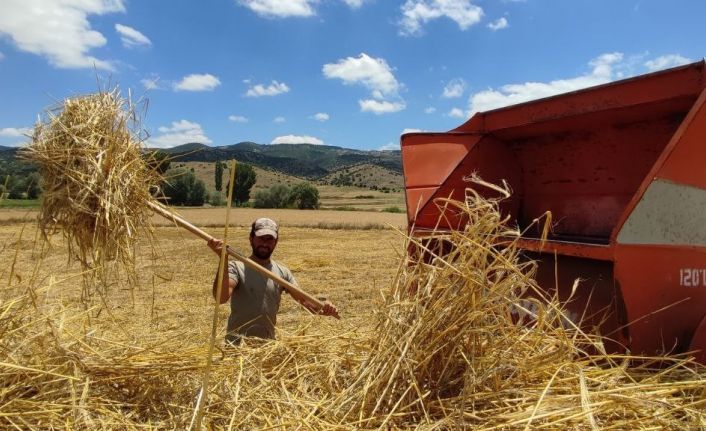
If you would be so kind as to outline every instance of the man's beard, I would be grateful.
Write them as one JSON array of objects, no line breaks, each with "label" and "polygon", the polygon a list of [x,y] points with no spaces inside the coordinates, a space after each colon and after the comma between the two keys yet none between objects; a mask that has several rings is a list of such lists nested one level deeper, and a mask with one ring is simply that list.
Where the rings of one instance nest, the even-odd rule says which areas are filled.
[{"label": "man's beard", "polygon": [[273,250],[266,247],[253,247],[252,250],[253,255],[260,259],[264,260],[269,259],[273,251]]}]

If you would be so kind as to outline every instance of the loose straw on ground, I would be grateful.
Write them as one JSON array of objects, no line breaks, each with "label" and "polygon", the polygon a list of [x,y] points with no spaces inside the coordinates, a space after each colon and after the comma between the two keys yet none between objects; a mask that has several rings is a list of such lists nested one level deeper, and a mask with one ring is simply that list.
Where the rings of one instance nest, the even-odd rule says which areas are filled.
[{"label": "loose straw on ground", "polygon": [[[706,429],[706,369],[684,357],[645,358],[602,354],[598,335],[583,333],[568,322],[555,298],[541,296],[529,302],[523,294],[536,289],[533,263],[522,259],[514,243],[520,234],[503,223],[495,201],[486,201],[471,190],[464,202],[440,201],[449,211],[464,212],[470,221],[462,231],[433,233],[431,238],[451,244],[450,253],[432,255],[414,262],[402,262],[395,282],[383,291],[386,300],[375,313],[372,330],[340,327],[346,323],[318,319],[316,325],[305,320],[270,343],[247,338],[237,349],[224,349],[211,366],[211,387],[202,426],[212,429],[293,429],[326,430],[388,429],[561,430]],[[51,286],[33,286],[25,279],[15,287],[17,295],[0,302],[0,426],[28,429],[186,429],[194,415],[194,397],[208,354],[200,329],[185,327],[170,337],[148,329],[139,337],[122,336],[116,331],[100,336],[84,333],[89,324],[84,310],[58,305],[33,308],[31,296]],[[411,238],[421,249],[427,245]]]}]

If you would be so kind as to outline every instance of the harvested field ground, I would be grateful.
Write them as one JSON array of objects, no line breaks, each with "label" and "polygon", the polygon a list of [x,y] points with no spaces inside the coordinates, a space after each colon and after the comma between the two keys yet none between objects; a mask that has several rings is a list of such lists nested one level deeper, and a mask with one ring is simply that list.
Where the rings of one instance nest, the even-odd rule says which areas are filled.
[{"label": "harvested field ground", "polygon": [[[0,283],[3,287],[0,297],[0,306],[11,304],[31,285],[37,289],[37,306],[42,315],[58,317],[60,343],[66,346],[85,346],[97,354],[96,372],[112,374],[112,365],[103,371],[102,359],[122,357],[132,363],[111,386],[111,377],[98,378],[109,391],[125,391],[117,396],[131,399],[124,407],[129,410],[132,402],[148,405],[165,402],[184,406],[182,411],[185,417],[170,425],[157,425],[165,419],[165,411],[136,420],[144,424],[144,429],[185,429],[195,408],[194,399],[199,389],[201,372],[191,365],[171,371],[161,368],[160,363],[170,368],[177,362],[165,363],[152,355],[172,354],[175,361],[204,362],[208,348],[214,309],[211,287],[217,268],[217,258],[201,239],[175,227],[156,227],[158,259],[152,259],[150,245],[143,242],[139,245],[136,284],[110,282],[105,297],[95,294],[91,301],[82,300],[81,268],[75,263],[69,265],[64,242],[57,237],[53,249],[44,254],[40,252],[39,235],[34,224],[9,223],[0,225]],[[338,344],[350,334],[368,332],[374,323],[373,313],[384,302],[379,290],[390,284],[396,270],[402,237],[392,229],[359,230],[302,228],[285,225],[274,258],[289,265],[301,287],[317,297],[325,296],[339,307],[341,319],[313,316],[287,295],[283,298],[277,325],[279,337],[303,336],[309,326],[315,339],[323,340],[319,334],[332,337]],[[11,423],[21,425],[20,429],[48,429],[34,420],[34,416],[52,415],[50,405],[41,401],[23,408],[24,397],[0,395],[0,429]],[[216,361],[227,360],[219,368],[227,367],[235,377],[238,369],[237,356],[224,350],[224,339],[229,305],[220,305],[216,339]],[[137,429],[121,425],[122,419],[108,419],[109,415],[96,422],[89,419],[71,429]],[[231,245],[242,252],[250,249],[247,240],[249,228],[235,227],[230,230]],[[21,361],[32,368],[36,358],[43,363],[52,355],[37,349],[32,357]],[[85,401],[99,405],[102,389],[98,389]],[[0,335],[17,328],[13,325],[4,327],[0,316]],[[158,391],[148,389],[140,383],[133,387],[131,375]],[[171,374],[177,387],[159,382]],[[223,229],[207,229],[209,233],[222,237]],[[36,376],[25,375],[17,377],[30,383]],[[9,369],[0,365],[0,380],[5,380],[1,373]],[[241,410],[243,415],[239,420],[248,419],[247,411]],[[103,415],[92,409],[88,416]],[[214,378],[216,387],[225,380]],[[37,343],[31,336],[30,345]]]},{"label": "harvested field ground", "polygon": [[36,207],[28,209],[24,208],[6,208],[0,209],[0,223],[5,224],[9,223],[13,223],[30,222],[36,220],[39,211]]},{"label": "harvested field ground", "polygon": [[[4,223],[0,233],[0,429],[272,429],[349,430],[412,429],[425,430],[470,429],[489,430],[706,429],[706,370],[687,360],[667,358],[668,368],[651,368],[651,359],[614,356],[586,356],[583,352],[600,341],[566,326],[558,303],[538,304],[537,318],[519,325],[508,311],[521,304],[518,294],[530,284],[531,266],[518,267],[513,247],[491,250],[504,229],[498,229],[499,214],[480,211],[470,229],[450,239],[458,248],[448,260],[416,265],[403,265],[404,237],[393,229],[321,229],[295,226],[291,219],[283,223],[282,236],[275,257],[291,267],[301,286],[314,295],[325,295],[340,307],[341,320],[310,315],[285,296],[278,320],[278,341],[264,343],[249,339],[236,348],[225,348],[223,340],[228,307],[220,305],[210,382],[202,428],[193,426],[206,362],[214,307],[210,291],[217,259],[201,240],[175,227],[155,226],[156,244],[138,243],[135,281],[115,274],[92,286],[87,300],[78,265],[69,265],[63,241],[57,239],[51,251],[44,250],[34,223]],[[248,227],[238,225],[231,230],[232,246],[246,252]],[[222,237],[221,229],[207,228],[210,233]]]},{"label": "harvested field ground", "polygon": [[[156,261],[150,260],[148,244],[142,244],[138,262],[139,284],[135,289],[113,289],[107,299],[112,309],[94,320],[95,328],[109,338],[127,333],[152,338],[170,337],[169,330],[179,331],[194,325],[202,330],[200,344],[206,340],[213,312],[211,286],[217,267],[217,258],[202,240],[180,229],[172,227],[157,227],[157,249],[164,255]],[[366,321],[374,302],[379,300],[379,289],[389,284],[396,268],[397,253],[403,238],[393,230],[343,230],[282,227],[282,236],[274,257],[290,267],[302,288],[315,295],[325,295],[341,309],[342,321],[325,320],[338,331],[359,325]],[[44,298],[47,302],[57,302],[70,307],[78,305],[81,289],[77,275],[80,271],[78,265],[67,265],[67,254],[62,240],[41,261],[41,266],[37,269],[38,253],[35,244],[37,233],[33,225],[7,224],[0,227],[0,262],[0,281],[6,285],[35,276],[46,284],[49,278],[67,281],[54,284]],[[311,316],[288,297],[282,304],[280,329],[285,330],[296,321],[311,319],[312,323],[320,322],[321,318]],[[249,228],[238,227],[231,229],[231,245],[243,252],[249,252],[247,240]],[[228,306],[222,305],[220,330],[225,328]],[[19,246],[13,279],[9,279],[10,267]],[[222,237],[223,229],[204,229],[215,236]],[[4,297],[10,297],[6,289]]]},{"label": "harvested field ground", "polygon": [[365,189],[357,187],[348,186],[342,187],[327,185],[325,186],[316,186],[319,190],[321,199],[321,209],[327,209],[348,208],[361,210],[378,211],[393,207],[397,207],[401,211],[405,211],[405,200],[403,191],[386,193],[376,190]]},{"label": "harvested field ground", "polygon": [[[284,226],[312,227],[327,229],[376,229],[394,227],[402,229],[406,226],[406,213],[395,213],[360,211],[330,211],[326,210],[312,211],[285,209],[270,209],[232,208],[230,216],[232,226],[249,226],[252,221],[259,217],[266,216],[274,219]],[[223,226],[225,218],[226,208],[220,207],[218,208],[176,208],[177,213],[198,226]],[[38,210],[16,209],[1,209],[0,214],[0,224],[31,222],[37,219]],[[164,226],[170,225],[169,221],[160,216],[154,216],[152,221],[155,225]]]},{"label": "harvested field ground", "polygon": [[[230,215],[231,225],[242,226],[249,226],[252,221],[259,217],[267,216],[277,221],[283,226],[334,228],[347,228],[362,229],[394,227],[403,228],[406,224],[406,214],[394,213],[351,211],[314,211],[283,209],[271,209],[233,208]],[[195,209],[187,208],[181,208],[176,211],[187,219],[198,225],[207,226],[222,226],[225,219],[226,208]],[[165,218],[155,216],[152,222],[163,226],[169,223]]]}]

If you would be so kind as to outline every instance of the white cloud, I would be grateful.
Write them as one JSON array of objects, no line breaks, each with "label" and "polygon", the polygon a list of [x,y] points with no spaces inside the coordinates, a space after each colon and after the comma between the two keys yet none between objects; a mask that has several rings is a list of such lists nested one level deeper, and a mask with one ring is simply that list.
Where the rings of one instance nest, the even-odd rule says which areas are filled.
[{"label": "white cloud", "polygon": [[18,49],[44,57],[54,66],[60,68],[94,68],[108,70],[113,70],[112,64],[108,61],[98,59],[88,54],[90,50],[104,46],[107,40],[101,33],[92,29],[88,19],[88,15],[100,15],[126,11],[122,0],[76,0],[72,1],[38,0],[3,0],[0,16],[0,36],[6,35]]},{"label": "white cloud", "polygon": [[457,98],[462,96],[466,88],[466,83],[462,78],[458,78],[450,81],[445,87],[443,91],[442,97],[447,98]]},{"label": "white cloud", "polygon": [[267,18],[307,17],[315,15],[313,5],[319,2],[319,0],[238,0],[238,3],[248,8],[260,16]]},{"label": "white cloud", "polygon": [[228,118],[229,121],[239,123],[246,123],[249,121],[247,117],[236,115],[230,115]]},{"label": "white cloud", "polygon": [[450,117],[455,118],[467,118],[467,115],[462,109],[458,108],[453,108],[446,114]]},{"label": "white cloud", "polygon": [[[316,15],[315,5],[321,3],[321,0],[236,0],[239,4],[250,9],[258,15],[265,18],[311,17]],[[370,0],[341,0],[352,9],[357,9]]]},{"label": "white cloud", "polygon": [[312,116],[312,118],[318,121],[323,122],[327,121],[331,118],[330,117],[327,113],[316,113],[316,114]]},{"label": "white cloud", "polygon": [[285,135],[274,138],[271,143],[269,143],[273,145],[278,144],[305,144],[324,145],[323,141],[317,138],[310,136]]},{"label": "white cloud", "polygon": [[507,28],[509,25],[507,20],[504,16],[488,24],[487,27],[494,31],[495,31]]},{"label": "white cloud", "polygon": [[185,76],[180,82],[174,84],[174,91],[211,91],[221,84],[219,79],[215,76],[210,74],[193,74]]},{"label": "white cloud", "polygon": [[160,126],[157,131],[164,133],[171,132],[178,132],[195,129],[200,129],[200,124],[186,120],[179,120],[181,121],[172,122],[172,127]]},{"label": "white cloud", "polygon": [[200,124],[186,120],[172,122],[171,127],[162,126],[157,129],[162,134],[156,137],[152,137],[146,142],[146,146],[152,148],[168,148],[188,143],[195,142],[206,144],[212,143],[211,139],[206,136]]},{"label": "white cloud", "polygon": [[436,108],[434,107],[428,107],[423,111],[427,114],[432,114],[436,112]]},{"label": "white cloud", "polygon": [[[325,77],[329,79],[340,79],[347,85],[360,84],[369,90],[373,100],[361,100],[359,103],[362,111],[367,112],[381,113],[396,112],[405,108],[405,103],[400,99],[399,92],[402,86],[395,77],[390,67],[384,59],[371,57],[362,52],[359,57],[349,57],[340,60],[336,63],[325,64],[322,70]],[[395,101],[385,100],[390,98]]]},{"label": "white cloud", "polygon": [[661,56],[653,60],[649,60],[644,64],[647,69],[651,72],[678,66],[690,63],[692,60],[677,54],[671,54],[667,55]]},{"label": "white cloud", "polygon": [[329,79],[339,78],[346,84],[360,84],[366,87],[379,97],[383,95],[395,94],[400,90],[400,85],[393,74],[391,69],[385,60],[381,58],[373,58],[362,52],[358,58],[350,57],[340,60],[336,63],[325,64],[323,67],[324,76]]},{"label": "white cloud", "polygon": [[281,94],[286,93],[290,91],[289,87],[285,83],[281,83],[275,80],[273,80],[269,86],[265,86],[262,84],[258,84],[248,89],[245,95],[249,97],[275,96]]},{"label": "white cloud", "polygon": [[123,44],[127,48],[131,48],[135,46],[142,45],[150,45],[153,43],[146,36],[137,30],[131,27],[119,24],[115,24],[115,29],[121,36],[121,40]]},{"label": "white cloud", "polygon": [[4,59],[5,57],[3,53],[1,51],[0,53],[0,61]]},{"label": "white cloud", "polygon": [[143,86],[146,90],[148,90],[163,89],[159,86],[159,82],[160,78],[158,77],[154,77],[156,78],[147,78],[143,79],[140,81]]},{"label": "white cloud", "polygon": [[378,151],[387,151],[400,150],[400,144],[398,143],[390,142],[378,148]]},{"label": "white cloud", "polygon": [[617,64],[623,61],[624,55],[618,52],[611,53],[605,53],[591,60],[588,64],[593,68],[590,75],[608,81],[612,80],[613,72],[616,65]]},{"label": "white cloud", "polygon": [[2,128],[0,131],[0,137],[24,137],[27,135],[31,135],[34,129],[28,128]]},{"label": "white cloud", "polygon": [[347,5],[353,9],[357,9],[361,7],[366,0],[343,0]]},{"label": "white cloud", "polygon": [[402,16],[399,22],[400,30],[400,35],[418,35],[422,34],[422,25],[430,21],[444,17],[448,18],[456,22],[461,30],[465,30],[480,21],[483,15],[483,11],[481,7],[475,5],[469,0],[408,0],[401,6]]},{"label": "white cloud", "polygon": [[472,94],[469,100],[470,104],[470,111],[467,116],[479,111],[484,111],[568,92],[606,83],[616,79],[616,69],[620,67],[620,63],[623,59],[623,54],[617,52],[604,54],[588,62],[592,69],[589,73],[573,78],[556,80],[548,82],[528,82],[520,84],[513,84],[505,85],[497,89],[489,89]]},{"label": "white cloud", "polygon": [[286,121],[285,117],[279,116],[277,117],[275,117],[273,121],[276,123],[282,123],[286,122]]},{"label": "white cloud", "polygon": [[362,112],[371,112],[378,115],[382,114],[391,113],[397,112],[405,109],[407,105],[403,102],[398,102],[382,101],[371,99],[365,100],[359,100],[359,105]]}]

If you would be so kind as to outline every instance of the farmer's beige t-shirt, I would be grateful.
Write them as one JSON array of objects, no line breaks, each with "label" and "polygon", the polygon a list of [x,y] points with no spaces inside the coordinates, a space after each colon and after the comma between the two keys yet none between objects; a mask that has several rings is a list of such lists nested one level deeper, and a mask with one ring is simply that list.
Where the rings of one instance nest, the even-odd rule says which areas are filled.
[{"label": "farmer's beige t-shirt", "polygon": [[[279,309],[283,288],[274,281],[247,267],[241,261],[230,261],[228,269],[230,278],[237,284],[230,298],[231,312],[228,321],[228,335],[237,334],[243,336],[256,337],[268,339],[274,339],[277,313]],[[263,267],[293,284],[297,285],[296,281],[290,270],[284,266],[271,260],[269,265]]]}]

